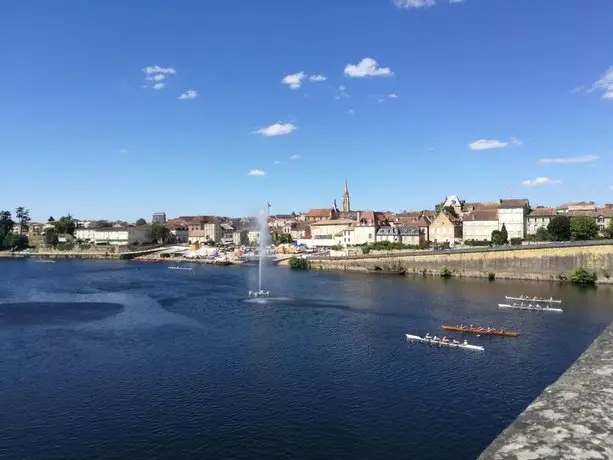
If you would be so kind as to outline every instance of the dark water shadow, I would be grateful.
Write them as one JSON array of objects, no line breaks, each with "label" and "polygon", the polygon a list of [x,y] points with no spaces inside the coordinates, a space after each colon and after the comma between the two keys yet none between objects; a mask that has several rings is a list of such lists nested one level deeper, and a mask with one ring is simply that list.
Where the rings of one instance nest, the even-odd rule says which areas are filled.
[{"label": "dark water shadow", "polygon": [[121,313],[124,309],[123,305],[116,303],[78,302],[24,302],[20,303],[12,303],[0,304],[0,324],[12,326],[24,326],[47,325],[81,323],[105,319]]}]

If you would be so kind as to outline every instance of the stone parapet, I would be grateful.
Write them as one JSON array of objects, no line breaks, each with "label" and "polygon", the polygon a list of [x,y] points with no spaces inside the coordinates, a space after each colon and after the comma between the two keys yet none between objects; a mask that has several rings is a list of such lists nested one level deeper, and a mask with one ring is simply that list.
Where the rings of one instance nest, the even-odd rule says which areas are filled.
[{"label": "stone parapet", "polygon": [[611,324],[562,376],[542,393],[482,454],[478,459],[485,460],[536,459],[613,459],[613,326]]}]

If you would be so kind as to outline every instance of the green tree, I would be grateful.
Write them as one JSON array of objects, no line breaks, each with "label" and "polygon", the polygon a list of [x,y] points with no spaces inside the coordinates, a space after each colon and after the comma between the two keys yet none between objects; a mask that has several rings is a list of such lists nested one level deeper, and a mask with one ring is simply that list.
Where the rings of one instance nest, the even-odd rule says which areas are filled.
[{"label": "green tree", "polygon": [[151,237],[154,241],[158,243],[163,244],[168,242],[170,238],[170,230],[166,227],[160,223],[153,223],[151,227]]},{"label": "green tree", "polygon": [[4,249],[4,241],[6,237],[12,233],[14,226],[14,222],[12,219],[11,212],[2,210],[4,211],[0,211],[0,249]]},{"label": "green tree", "polygon": [[64,216],[54,223],[57,234],[68,234],[73,235],[76,228],[76,224],[75,224],[74,220],[70,214],[66,215],[68,216]]},{"label": "green tree", "polygon": [[505,225],[504,222],[500,230],[501,238],[503,242],[502,244],[504,244],[508,243],[508,233]]},{"label": "green tree", "polygon": [[586,216],[573,216],[570,220],[570,229],[572,238],[576,240],[590,240],[595,238],[598,234],[598,227],[594,218]]},{"label": "green tree", "polygon": [[101,221],[97,221],[96,226],[99,228],[110,228],[113,226],[112,223],[109,222],[105,220],[99,220]]},{"label": "green tree", "polygon": [[505,242],[501,231],[497,230],[493,230],[491,236],[491,238],[492,244],[497,245],[501,245],[505,244]]},{"label": "green tree", "polygon": [[9,249],[20,250],[27,249],[29,245],[29,241],[26,235],[12,233],[7,235],[6,235],[4,239],[2,244],[5,249]]},{"label": "green tree", "polygon": [[613,218],[610,218],[609,222],[607,226],[604,230],[603,233],[604,237],[609,239],[613,239]]},{"label": "green tree", "polygon": [[55,218],[54,220],[53,216],[50,216],[48,220],[49,223],[55,222]]},{"label": "green tree", "polygon": [[15,216],[19,224],[19,229],[21,234],[29,229],[28,224],[31,220],[29,210],[23,207],[16,208]]},{"label": "green tree", "polygon": [[453,206],[447,206],[442,209],[445,211],[445,212],[455,218],[457,218],[459,217],[455,210]]},{"label": "green tree", "polygon": [[539,227],[536,232],[536,233],[534,237],[535,241],[548,241],[552,239],[552,238],[548,230],[544,227]]},{"label": "green tree", "polygon": [[571,235],[570,222],[570,217],[561,215],[560,216],[556,216],[551,219],[547,227],[548,232],[554,241],[566,241],[570,240]]},{"label": "green tree", "polygon": [[56,230],[51,228],[49,228],[45,233],[45,243],[50,246],[54,246],[57,245],[58,241],[58,234]]},{"label": "green tree", "polygon": [[140,218],[136,220],[135,225],[138,226],[142,226],[147,224],[146,220],[144,218]]}]

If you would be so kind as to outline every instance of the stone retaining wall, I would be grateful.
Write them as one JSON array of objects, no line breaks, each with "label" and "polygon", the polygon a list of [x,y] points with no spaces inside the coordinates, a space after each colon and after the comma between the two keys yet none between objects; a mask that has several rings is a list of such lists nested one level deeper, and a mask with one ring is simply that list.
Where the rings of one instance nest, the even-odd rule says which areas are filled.
[{"label": "stone retaining wall", "polygon": [[611,324],[558,380],[544,391],[480,456],[479,460],[535,459],[613,459],[613,326]]},{"label": "stone retaining wall", "polygon": [[364,271],[378,267],[385,271],[404,269],[409,274],[438,275],[443,267],[453,271],[454,276],[465,277],[488,277],[491,272],[500,279],[522,279],[555,281],[569,276],[574,268],[581,267],[597,273],[599,283],[613,283],[613,244],[598,245],[548,248],[528,248],[519,250],[429,254],[411,255],[401,255],[393,257],[346,258],[315,259],[311,260],[311,268],[317,270]]}]

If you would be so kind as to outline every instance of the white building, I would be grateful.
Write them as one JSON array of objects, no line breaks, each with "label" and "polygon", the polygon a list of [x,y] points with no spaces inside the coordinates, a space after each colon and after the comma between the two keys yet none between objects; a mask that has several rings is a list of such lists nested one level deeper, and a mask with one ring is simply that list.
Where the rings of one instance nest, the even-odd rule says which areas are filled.
[{"label": "white building", "polygon": [[76,228],[74,234],[75,238],[79,241],[90,242],[94,242],[96,238],[96,228],[83,227],[85,228]]},{"label": "white building", "polygon": [[500,229],[504,223],[507,231],[509,240],[513,238],[519,238],[524,239],[527,232],[526,216],[529,210],[529,203],[528,199],[501,199],[498,208],[498,218]]},{"label": "white building", "polygon": [[543,228],[547,229],[550,221],[554,217],[558,215],[558,211],[554,208],[536,208],[526,216],[526,235],[535,235],[539,228]]},{"label": "white building", "polygon": [[431,223],[429,227],[429,237],[431,242],[438,244],[448,244],[451,248],[462,241],[462,221],[450,215],[444,211],[440,211]]},{"label": "white building", "polygon": [[481,241],[490,241],[491,239],[492,232],[499,229],[498,209],[483,209],[481,210],[476,210],[464,216],[463,221],[463,240],[466,241],[472,240]]},{"label": "white building", "polygon": [[116,245],[120,246],[125,245],[142,244],[151,242],[150,228],[145,227],[112,227],[108,228],[104,228],[96,229],[94,235],[94,244],[103,244]]},{"label": "white building", "polygon": [[253,245],[259,245],[260,241],[260,238],[261,234],[259,230],[249,230],[247,233],[247,238],[249,243]]},{"label": "white building", "polygon": [[324,220],[313,222],[311,224],[311,243],[313,247],[332,247],[340,244],[345,245],[350,243],[343,242],[343,237],[344,231],[350,229],[355,223],[355,221],[347,219],[335,219],[333,220]]}]

